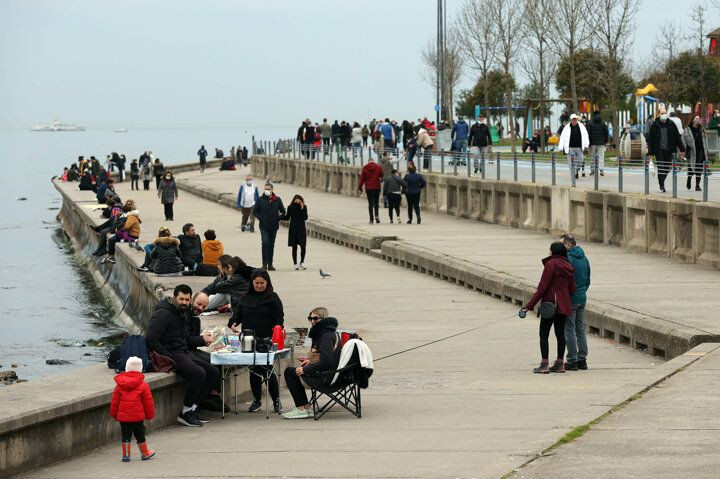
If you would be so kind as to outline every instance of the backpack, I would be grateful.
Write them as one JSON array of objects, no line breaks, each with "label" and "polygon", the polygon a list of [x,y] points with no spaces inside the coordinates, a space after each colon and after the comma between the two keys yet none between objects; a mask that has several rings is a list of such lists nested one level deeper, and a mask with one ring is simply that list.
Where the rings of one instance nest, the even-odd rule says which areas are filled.
[{"label": "backpack", "polygon": [[107,355],[107,365],[109,369],[116,369],[120,356],[120,352],[121,346],[117,346],[110,351]]},{"label": "backpack", "polygon": [[125,371],[125,365],[128,358],[132,356],[138,357],[142,360],[143,366],[142,372],[146,372],[150,370],[150,362],[145,337],[140,335],[132,335],[125,338],[125,339],[120,347],[119,355],[115,369],[117,373]]}]

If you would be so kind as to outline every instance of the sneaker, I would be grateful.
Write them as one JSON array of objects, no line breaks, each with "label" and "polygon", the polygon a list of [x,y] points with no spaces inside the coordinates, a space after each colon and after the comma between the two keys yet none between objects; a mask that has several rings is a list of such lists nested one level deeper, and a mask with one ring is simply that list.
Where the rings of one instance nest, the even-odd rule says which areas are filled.
[{"label": "sneaker", "polygon": [[312,410],[308,409],[301,410],[297,408],[295,408],[290,411],[281,415],[286,419],[303,419],[310,418],[314,417]]},{"label": "sneaker", "polygon": [[371,225],[374,223],[372,219],[369,221],[370,226]]},{"label": "sneaker", "polygon": [[600,170],[600,176],[604,176],[603,177],[605,176],[604,170]]},{"label": "sneaker", "polygon": [[412,224],[412,220],[409,220],[405,223],[409,224]]},{"label": "sneaker", "polygon": [[307,268],[307,267],[304,263],[300,263],[300,267],[302,270],[306,270]]},{"label": "sneaker", "polygon": [[533,373],[543,374],[547,374],[550,372],[549,368],[547,364],[541,363],[539,367],[532,369]]},{"label": "sneaker", "polygon": [[417,219],[417,223],[418,225],[421,224],[421,218],[418,217]]},{"label": "sneaker", "polygon": [[273,399],[273,409],[275,413],[282,413],[283,410],[282,405],[279,399],[275,399],[274,401]]},{"label": "sneaker", "polygon": [[145,266],[141,266],[135,269],[138,271],[141,272],[147,272],[149,271],[149,267]]},{"label": "sneaker", "polygon": [[564,363],[563,361],[557,361],[552,365],[554,366],[549,367],[549,372],[558,373],[563,373],[565,372]]},{"label": "sneaker", "polygon": [[578,363],[576,362],[566,362],[564,366],[564,369],[567,371],[577,371],[578,369]]},{"label": "sneaker", "polygon": [[582,172],[582,177],[585,177],[586,175],[584,169]]},{"label": "sneaker", "polygon": [[594,176],[595,173],[594,170],[591,170],[589,174],[590,176]]},{"label": "sneaker", "polygon": [[392,224],[393,223],[393,219],[391,219],[388,221]]},{"label": "sneaker", "polygon": [[579,177],[578,173],[576,171],[575,175],[575,179],[578,179]]},{"label": "sneaker", "polygon": [[250,406],[248,410],[248,412],[254,412],[261,408],[263,406],[262,405],[261,401],[254,400],[252,404]]},{"label": "sneaker", "polygon": [[204,424],[208,423],[211,421],[210,420],[199,414],[198,410],[196,409],[192,411],[193,416],[200,422]]},{"label": "sneaker", "polygon": [[294,267],[295,270],[299,270],[300,268],[299,264],[295,264]]},{"label": "sneaker", "polygon": [[379,224],[380,222],[379,218],[376,217],[375,219],[375,223]]},{"label": "sneaker", "polygon": [[182,414],[177,417],[177,421],[181,424],[191,427],[202,427],[203,423],[196,418],[192,411],[188,411]]},{"label": "sneaker", "polygon": [[267,271],[274,271],[276,270],[272,264],[271,264],[267,266]]},{"label": "sneaker", "polygon": [[577,368],[580,370],[587,370],[588,368],[586,360],[578,360],[577,363]]}]

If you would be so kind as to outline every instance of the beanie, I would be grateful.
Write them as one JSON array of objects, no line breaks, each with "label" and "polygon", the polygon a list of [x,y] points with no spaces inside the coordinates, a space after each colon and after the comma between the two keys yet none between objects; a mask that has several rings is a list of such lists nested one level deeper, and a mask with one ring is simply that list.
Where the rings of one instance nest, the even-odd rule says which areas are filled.
[{"label": "beanie", "polygon": [[125,367],[125,371],[128,372],[134,371],[135,372],[142,372],[143,368],[143,364],[141,359],[138,357],[132,356],[127,359]]}]

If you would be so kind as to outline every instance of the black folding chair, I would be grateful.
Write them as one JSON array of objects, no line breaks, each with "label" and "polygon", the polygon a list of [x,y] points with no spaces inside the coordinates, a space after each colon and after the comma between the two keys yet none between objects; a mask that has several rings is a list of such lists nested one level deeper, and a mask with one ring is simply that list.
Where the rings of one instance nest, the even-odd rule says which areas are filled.
[{"label": "black folding chair", "polygon": [[340,406],[358,418],[361,418],[361,389],[357,377],[357,371],[360,367],[357,358],[357,351],[354,351],[353,357],[348,365],[335,371],[329,371],[320,375],[325,379],[324,383],[329,383],[333,378],[336,373],[338,373],[337,379],[328,385],[322,385],[311,388],[311,401],[315,420],[319,419],[336,405]]}]

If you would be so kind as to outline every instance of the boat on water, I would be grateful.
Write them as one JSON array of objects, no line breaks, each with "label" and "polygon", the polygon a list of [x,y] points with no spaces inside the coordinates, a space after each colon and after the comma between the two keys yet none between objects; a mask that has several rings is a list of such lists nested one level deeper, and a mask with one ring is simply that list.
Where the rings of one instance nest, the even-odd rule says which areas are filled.
[{"label": "boat on water", "polygon": [[116,133],[128,133],[128,129],[126,128],[120,128],[118,129],[117,129],[112,130]]},{"label": "boat on water", "polygon": [[31,131],[45,131],[49,132],[64,131],[86,131],[85,127],[69,124],[62,123],[56,120],[50,125],[38,125],[31,128]]}]

